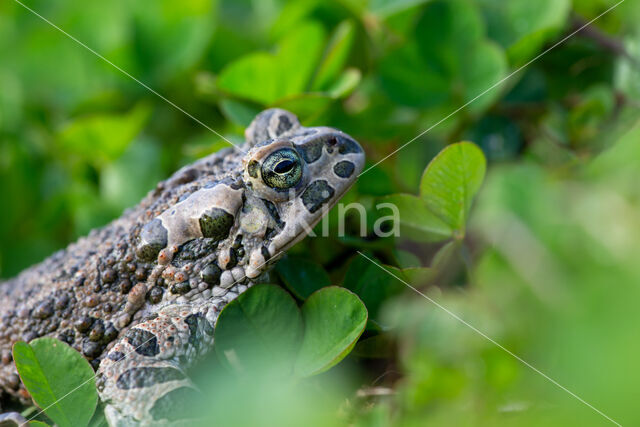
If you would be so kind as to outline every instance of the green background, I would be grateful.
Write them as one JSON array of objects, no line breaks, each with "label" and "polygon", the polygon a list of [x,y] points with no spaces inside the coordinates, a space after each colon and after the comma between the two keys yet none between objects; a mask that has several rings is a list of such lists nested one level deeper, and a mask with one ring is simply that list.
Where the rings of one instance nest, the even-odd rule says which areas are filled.
[{"label": "green background", "polygon": [[[640,228],[640,133],[637,128],[640,100],[640,1],[627,0],[587,29],[538,58],[562,38],[617,3],[609,0],[478,0],[204,1],[95,1],[81,3],[61,0],[24,3],[65,31],[232,141],[241,142],[243,129],[257,112],[272,105],[290,109],[307,125],[332,125],[361,141],[370,166],[427,129],[431,130],[362,176],[344,201],[358,201],[368,208],[366,229],[371,232],[379,201],[402,198],[407,215],[419,212],[418,196],[430,198],[429,186],[419,184],[426,165],[445,145],[464,140],[476,142],[488,160],[487,178],[470,213],[457,218],[451,238],[432,236],[418,218],[404,224],[400,239],[359,238],[357,217],[347,216],[347,236],[307,239],[291,252],[313,263],[310,271],[326,270],[331,283],[354,289],[374,289],[364,298],[371,316],[363,338],[345,362],[324,375],[327,400],[283,391],[260,403],[260,391],[274,387],[273,378],[253,393],[226,383],[229,396],[242,396],[263,423],[267,419],[371,425],[472,425],[607,424],[606,419],[389,276],[358,261],[356,250],[365,251],[467,321],[622,425],[638,424],[639,370]],[[8,279],[97,226],[106,224],[180,166],[228,145],[224,141],[12,0],[0,3],[0,276]],[[313,290],[308,284],[296,290],[296,277],[308,277],[288,263],[277,276],[299,298]],[[218,398],[218,410],[233,413],[233,399]],[[230,415],[229,422],[247,423]]]}]

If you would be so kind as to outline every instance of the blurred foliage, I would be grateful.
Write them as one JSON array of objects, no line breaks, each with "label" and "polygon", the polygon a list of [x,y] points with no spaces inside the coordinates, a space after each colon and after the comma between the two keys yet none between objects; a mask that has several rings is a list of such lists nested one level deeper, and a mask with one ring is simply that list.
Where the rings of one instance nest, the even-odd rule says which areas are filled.
[{"label": "blurred foliage", "polygon": [[[293,248],[272,276],[296,298],[303,309],[286,299],[294,316],[304,316],[307,301],[329,284],[342,285],[358,295],[370,313],[362,337],[342,363],[326,372],[300,381],[264,369],[264,375],[238,376],[213,356],[199,370],[207,408],[224,425],[380,425],[600,425],[607,419],[402,284],[409,283],[618,422],[632,425],[640,421],[636,405],[640,348],[636,343],[639,235],[640,83],[640,0],[627,0],[579,33],[538,58],[541,53],[618,2],[614,0],[295,0],[201,0],[141,2],[101,1],[82,4],[36,0],[26,4],[119,67],[232,141],[241,141],[243,128],[263,108],[277,105],[297,113],[305,125],[330,125],[349,133],[364,145],[371,167],[342,201],[366,206],[366,219],[354,209],[345,212],[347,236],[308,238]],[[9,277],[118,215],[179,166],[226,146],[226,142],[16,3],[0,3],[0,194],[3,204],[0,226],[0,276]],[[373,231],[389,211],[380,203],[393,202],[401,212],[401,237],[374,238]],[[336,236],[343,219],[336,208],[329,215],[330,236]],[[332,357],[317,361],[309,350],[309,365],[328,367]],[[453,145],[424,169],[443,148],[462,140],[473,141],[484,152],[467,143]],[[326,337],[318,332],[311,351]],[[479,204],[472,206],[469,197],[478,192]],[[417,136],[421,136],[388,158],[384,158]],[[487,158],[487,182],[480,188]],[[456,171],[442,182],[442,173]]]}]

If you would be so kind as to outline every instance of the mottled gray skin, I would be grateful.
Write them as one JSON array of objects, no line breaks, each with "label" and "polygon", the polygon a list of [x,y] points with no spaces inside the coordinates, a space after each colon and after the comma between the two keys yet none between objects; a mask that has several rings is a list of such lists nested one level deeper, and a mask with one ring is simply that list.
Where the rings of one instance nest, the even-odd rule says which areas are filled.
[{"label": "mottled gray skin", "polygon": [[19,381],[11,355],[12,343],[48,336],[63,340],[81,352],[97,370],[97,383],[110,425],[171,424],[178,416],[181,403],[191,398],[196,390],[186,375],[188,368],[211,348],[215,323],[222,308],[246,289],[295,243],[303,238],[354,182],[364,163],[364,152],[355,141],[340,131],[324,127],[304,128],[294,115],[283,110],[273,109],[262,112],[245,132],[247,142],[239,149],[224,149],[179,170],[169,179],[160,183],[136,206],[108,225],[91,233],[13,279],[0,284],[0,395],[29,403],[30,397]]}]

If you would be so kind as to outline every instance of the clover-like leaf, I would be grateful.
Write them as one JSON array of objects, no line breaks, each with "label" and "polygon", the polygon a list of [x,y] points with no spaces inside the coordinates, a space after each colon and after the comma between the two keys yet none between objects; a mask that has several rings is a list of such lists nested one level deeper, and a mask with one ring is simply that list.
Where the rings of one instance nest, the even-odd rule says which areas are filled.
[{"label": "clover-like leaf", "polygon": [[309,82],[322,52],[325,35],[322,26],[314,22],[307,22],[300,25],[289,33],[280,41],[278,52],[274,54],[263,52],[256,52],[240,58],[226,66],[222,71],[218,80],[218,87],[224,91],[239,97],[265,104],[270,104],[284,97],[302,93]]},{"label": "clover-like leaf", "polygon": [[312,261],[305,258],[293,256],[289,256],[282,259],[276,266],[276,270],[289,290],[297,297],[303,300],[307,298],[314,292],[324,287],[329,286],[331,282],[329,276],[322,266]]},{"label": "clover-like leaf", "polygon": [[452,230],[451,226],[429,209],[426,203],[422,198],[408,194],[395,194],[378,199],[383,203],[389,203],[397,207],[399,216],[400,230],[400,237],[406,237],[416,241],[434,242],[446,240],[452,237]]},{"label": "clover-like leaf", "polygon": [[501,95],[498,89],[488,90],[505,76],[507,71],[507,61],[503,49],[486,37],[482,17],[476,5],[465,0],[432,0],[424,7],[418,22],[414,26],[414,33],[407,43],[389,53],[382,58],[380,68],[381,85],[389,97],[396,102],[405,105],[435,110],[439,108],[452,111],[462,106],[474,114],[485,109]]},{"label": "clover-like leaf", "polygon": [[341,71],[348,57],[353,43],[355,31],[352,21],[342,21],[336,28],[329,42],[321,62],[318,67],[312,86],[312,90],[320,90],[327,89],[327,87],[338,75]]},{"label": "clover-like leaf", "polygon": [[25,386],[38,406],[42,408],[48,417],[61,427],[70,426],[87,425],[91,418],[97,405],[98,397],[95,385],[95,375],[92,368],[84,357],[64,342],[48,337],[44,337],[33,340],[28,344],[24,342],[17,342],[13,348],[13,356],[19,374]]},{"label": "clover-like leaf", "polygon": [[290,372],[293,365],[293,361],[299,346],[303,328],[301,313],[292,297],[278,286],[265,284],[252,287],[226,306],[221,313],[216,325],[215,334],[216,339],[215,346],[216,351],[223,364],[234,371],[243,372],[264,368],[280,369],[284,372]]},{"label": "clover-like leaf", "polygon": [[425,202],[428,209],[453,230],[454,237],[460,238],[464,236],[467,217],[473,199],[480,187],[484,178],[486,167],[486,161],[483,153],[475,144],[468,142],[460,142],[447,147],[434,158],[427,167],[423,175],[420,186],[421,197]]},{"label": "clover-like leaf", "polygon": [[370,319],[379,322],[378,317],[381,305],[390,298],[401,293],[405,289],[405,285],[394,276],[402,277],[402,273],[398,268],[385,265],[384,268],[386,272],[363,256],[354,256],[349,265],[344,279],[343,286],[357,294],[367,307]]},{"label": "clover-like leaf", "polygon": [[512,63],[521,64],[537,53],[542,45],[562,29],[571,10],[571,0],[540,0],[533,2],[529,0],[511,0],[507,2],[500,0],[483,0],[478,2],[487,18],[488,33],[506,49]]},{"label": "clover-like leaf", "polygon": [[62,149],[86,159],[99,167],[120,157],[129,145],[143,128],[149,118],[151,110],[147,104],[140,104],[125,114],[107,114],[103,113],[85,116],[78,118],[65,127],[58,136],[59,145]]},{"label": "clover-like leaf", "polygon": [[296,361],[295,371],[298,376],[305,377],[321,373],[329,369],[341,361],[352,349],[365,328],[368,318],[367,309],[357,295],[341,287],[326,287],[316,292],[309,297],[301,309],[305,325],[305,332],[301,348]]}]

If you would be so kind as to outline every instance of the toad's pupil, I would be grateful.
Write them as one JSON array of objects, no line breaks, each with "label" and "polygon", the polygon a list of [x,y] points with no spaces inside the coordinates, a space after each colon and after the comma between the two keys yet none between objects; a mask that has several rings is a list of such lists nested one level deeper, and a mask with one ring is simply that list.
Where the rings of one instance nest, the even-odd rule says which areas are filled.
[{"label": "toad's pupil", "polygon": [[274,169],[275,173],[281,174],[289,172],[294,166],[294,162],[290,160],[283,160],[277,164]]}]

